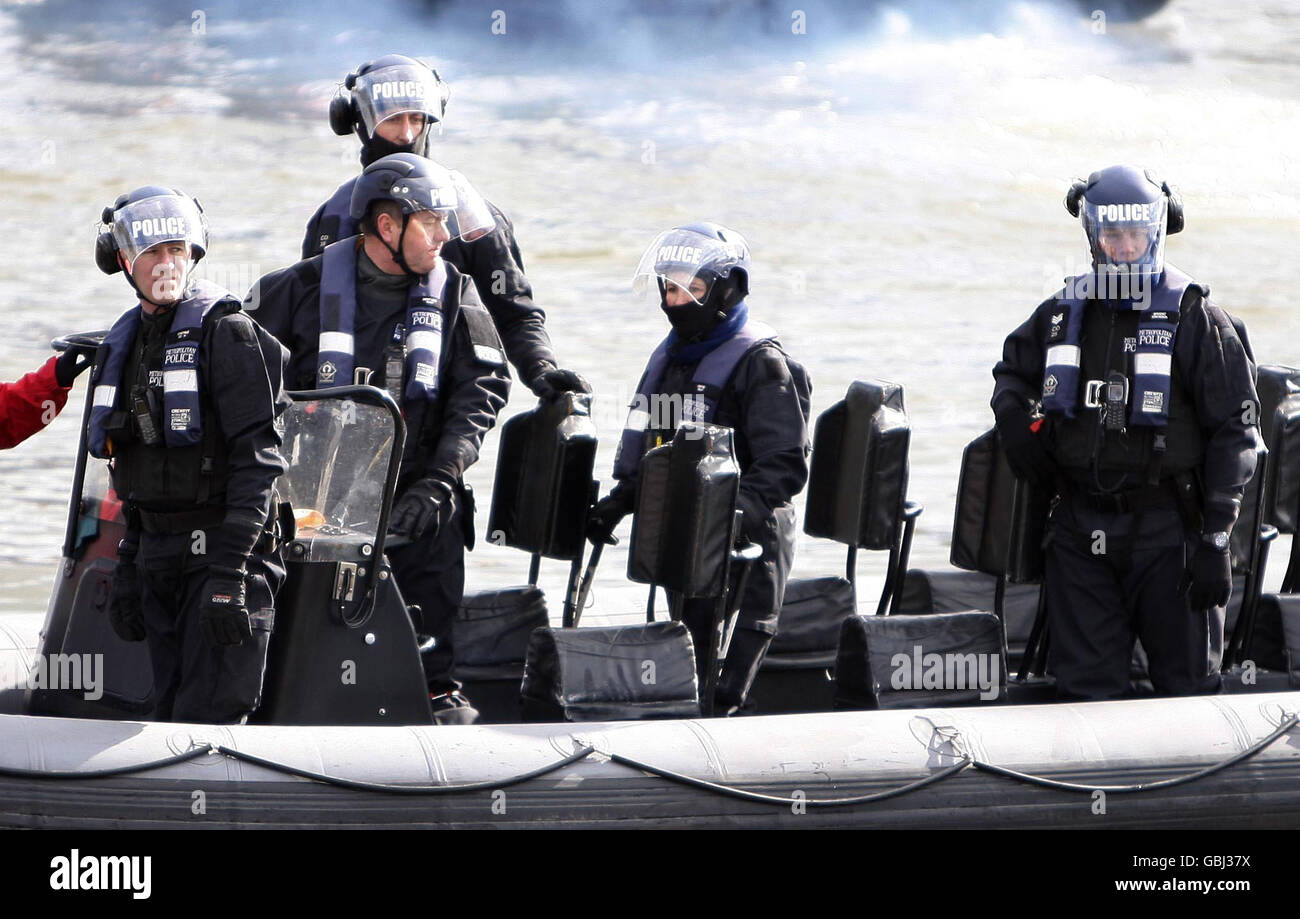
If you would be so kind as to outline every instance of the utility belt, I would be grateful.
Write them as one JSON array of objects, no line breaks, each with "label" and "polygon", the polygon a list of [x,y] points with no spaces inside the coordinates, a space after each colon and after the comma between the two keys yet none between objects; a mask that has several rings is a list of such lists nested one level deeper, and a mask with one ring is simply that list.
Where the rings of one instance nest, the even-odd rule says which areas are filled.
[{"label": "utility belt", "polygon": [[[225,508],[217,505],[211,505],[178,512],[157,512],[131,506],[124,507],[124,520],[128,530],[165,535],[191,532],[220,525],[225,519]],[[256,553],[271,553],[277,551],[281,545],[295,538],[296,526],[291,505],[287,502],[279,502],[253,548]]]},{"label": "utility belt", "polygon": [[1202,510],[1200,491],[1194,473],[1188,472],[1163,478],[1154,486],[1149,485],[1113,492],[1092,492],[1069,482],[1062,487],[1062,498],[1100,513],[1117,514],[1139,514],[1158,509],[1174,509],[1178,511],[1186,527],[1199,529]]},{"label": "utility belt", "polygon": [[131,507],[125,513],[128,529],[137,528],[152,534],[173,534],[208,528],[219,524],[224,520],[225,512],[224,507],[213,505],[176,512],[160,512]]}]

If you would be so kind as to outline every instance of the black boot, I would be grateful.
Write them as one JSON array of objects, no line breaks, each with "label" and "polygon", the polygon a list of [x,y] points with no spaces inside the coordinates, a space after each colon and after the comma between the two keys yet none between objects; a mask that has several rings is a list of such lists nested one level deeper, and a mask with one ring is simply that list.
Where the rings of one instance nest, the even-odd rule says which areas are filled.
[{"label": "black boot", "polygon": [[715,695],[715,712],[719,715],[731,715],[746,712],[748,696],[760,666],[772,639],[768,634],[748,629],[736,628],[733,633]]}]

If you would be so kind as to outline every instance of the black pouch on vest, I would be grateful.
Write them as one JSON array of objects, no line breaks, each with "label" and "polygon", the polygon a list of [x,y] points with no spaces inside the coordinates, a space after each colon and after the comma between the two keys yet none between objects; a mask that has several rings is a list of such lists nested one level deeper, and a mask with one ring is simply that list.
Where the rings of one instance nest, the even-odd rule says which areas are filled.
[{"label": "black pouch on vest", "polygon": [[1005,663],[1001,653],[1001,628],[996,614],[970,611],[921,615],[856,616],[846,620],[842,628],[835,672],[835,707],[840,709],[911,708],[1000,699],[1006,687]]},{"label": "black pouch on vest", "polygon": [[591,395],[582,393],[569,393],[510,419],[503,427],[488,525],[493,541],[551,558],[572,560],[582,555],[587,511],[591,503],[592,476],[598,440],[590,413]]},{"label": "black pouch on vest", "polygon": [[547,627],[550,622],[543,592],[535,586],[525,586],[465,593],[453,624],[453,638],[456,678],[465,680],[521,679],[530,636],[535,629]]},{"label": "black pouch on vest", "polygon": [[525,721],[592,721],[698,717],[700,713],[693,646],[686,626],[679,622],[664,622],[628,627],[567,629],[542,628],[534,632],[529,643],[521,694],[523,713]]},{"label": "black pouch on vest", "polygon": [[1021,487],[1021,501],[1016,500],[1016,480],[1001,449],[995,427],[978,437],[965,447],[959,481],[949,561],[956,567],[998,576],[1005,574],[1012,583],[1028,583],[1041,579],[1044,566],[1043,538],[1050,498],[1044,490],[1025,485]]},{"label": "black pouch on vest", "polygon": [[485,307],[461,303],[460,312],[465,321],[475,358],[481,362],[494,366],[505,366],[506,362],[505,352],[495,325],[489,312]]},{"label": "black pouch on vest", "polygon": [[816,448],[812,455],[804,530],[808,535],[832,539],[843,544],[871,550],[890,549],[896,544],[907,488],[910,427],[904,408],[902,386],[882,381],[854,381],[843,399],[819,416],[815,431]]},{"label": "black pouch on vest", "polygon": [[732,449],[732,429],[709,424],[687,423],[680,426],[672,442],[649,451],[642,460],[628,560],[628,577],[635,582],[658,584],[687,598],[720,596],[724,593],[740,474]]},{"label": "black pouch on vest", "polygon": [[811,667],[829,667],[834,663],[842,622],[856,613],[854,586],[841,575],[808,579],[792,579],[788,581],[780,614],[780,627],[770,646],[763,663],[765,669],[801,669]]}]

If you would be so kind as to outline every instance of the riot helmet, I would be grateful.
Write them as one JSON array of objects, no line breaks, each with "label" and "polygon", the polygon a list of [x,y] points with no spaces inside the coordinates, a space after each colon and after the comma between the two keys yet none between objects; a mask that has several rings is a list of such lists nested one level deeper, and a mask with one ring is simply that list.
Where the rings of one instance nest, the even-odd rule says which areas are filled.
[{"label": "riot helmet", "polygon": [[725,314],[747,295],[750,266],[749,248],[743,237],[735,231],[713,223],[697,223],[671,229],[659,234],[644,253],[633,277],[633,288],[638,294],[650,292],[652,280],[656,283],[662,307],[669,284],[684,291],[692,305]]},{"label": "riot helmet", "polygon": [[[486,203],[464,176],[429,159],[409,153],[390,154],[368,165],[354,183],[350,206],[350,216],[362,224],[363,232],[372,232],[389,249],[398,265],[410,272],[402,253],[402,244],[411,215],[421,211],[432,211],[445,216],[447,231],[452,239],[474,240],[492,230],[496,223]],[[365,224],[376,201],[392,201],[402,213],[402,228],[397,247],[392,247],[377,234],[375,226]]]},{"label": "riot helmet", "polygon": [[1117,165],[1093,173],[1086,181],[1078,180],[1072,186],[1065,200],[1067,211],[1081,218],[1099,283],[1108,276],[1137,281],[1155,280],[1163,273],[1166,235],[1181,231],[1183,224],[1181,201],[1176,192],[1150,172],[1131,166]]},{"label": "riot helmet", "polygon": [[118,197],[114,204],[102,210],[101,219],[104,225],[96,241],[96,265],[108,275],[122,270],[116,254],[121,253],[129,265],[141,254],[154,246],[167,242],[181,241],[189,244],[192,259],[196,263],[205,255],[208,244],[208,227],[199,202],[177,189],[158,186],[143,186]]},{"label": "riot helmet", "polygon": [[[339,136],[355,132],[362,142],[362,161],[367,165],[387,155],[399,152],[427,153],[429,135],[434,124],[441,124],[450,92],[449,88],[434,69],[405,55],[391,54],[366,63],[346,77],[344,83],[330,104],[329,117],[331,127]],[[405,114],[422,115],[423,124],[415,139],[408,144],[391,142],[376,133],[378,126],[389,118]]]},{"label": "riot helmet", "polygon": [[[208,247],[208,227],[200,203],[177,189],[160,186],[143,186],[120,196],[101,212],[102,227],[95,244],[95,262],[103,272],[110,275],[122,270],[119,253],[126,262],[127,280],[140,296],[154,303],[159,302],[142,292],[131,272],[138,257],[156,246],[166,243],[179,242],[187,245],[190,258],[189,271],[203,258]],[[177,279],[178,289],[184,290],[189,276]]]}]

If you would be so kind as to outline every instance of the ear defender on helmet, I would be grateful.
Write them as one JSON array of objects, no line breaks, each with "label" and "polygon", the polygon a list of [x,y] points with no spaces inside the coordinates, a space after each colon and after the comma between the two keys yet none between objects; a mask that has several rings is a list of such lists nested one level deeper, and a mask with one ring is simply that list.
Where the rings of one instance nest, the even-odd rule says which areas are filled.
[{"label": "ear defender on helmet", "polygon": [[1064,200],[1064,205],[1072,217],[1078,217],[1080,213],[1080,203],[1089,184],[1081,180],[1076,179],[1072,184]]},{"label": "ear defender on helmet", "polygon": [[[1166,228],[1168,235],[1176,234],[1184,229],[1184,210],[1182,198],[1176,187],[1171,186],[1165,181],[1157,182],[1168,199]],[[1157,181],[1153,178],[1153,182]]]},{"label": "ear defender on helmet", "polygon": [[[1145,170],[1145,176],[1151,184],[1159,188],[1167,199],[1166,224],[1166,234],[1171,235],[1181,232],[1185,226],[1184,207],[1181,195],[1177,188],[1160,179],[1151,170]],[[1087,182],[1078,179],[1073,182],[1064,200],[1064,205],[1071,216],[1078,217],[1080,213],[1080,203],[1086,192],[1097,179],[1099,174],[1094,173]]]},{"label": "ear defender on helmet", "polygon": [[336,135],[345,136],[352,133],[357,120],[357,114],[350,90],[341,88],[331,100],[329,106],[328,115],[330,127]]},{"label": "ear defender on helmet", "polygon": [[[101,221],[103,226],[96,238],[94,253],[95,264],[104,274],[111,275],[122,271],[118,258],[118,248],[112,234],[111,226],[113,221],[116,205],[106,206],[101,213]],[[123,195],[118,201],[122,200]]]}]

